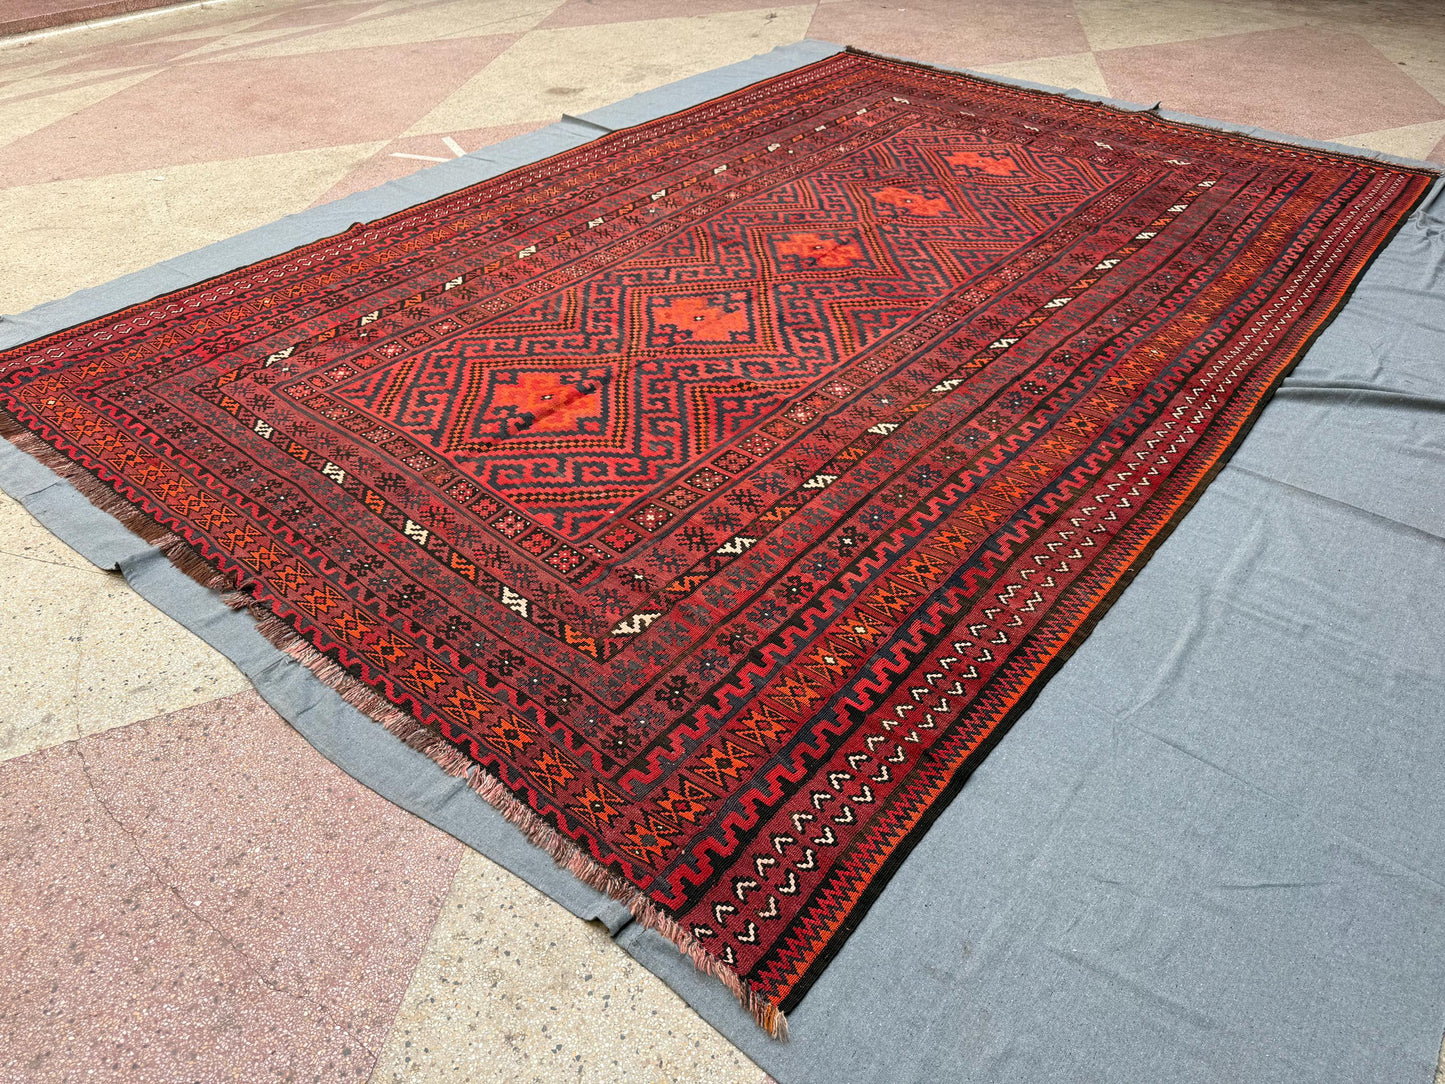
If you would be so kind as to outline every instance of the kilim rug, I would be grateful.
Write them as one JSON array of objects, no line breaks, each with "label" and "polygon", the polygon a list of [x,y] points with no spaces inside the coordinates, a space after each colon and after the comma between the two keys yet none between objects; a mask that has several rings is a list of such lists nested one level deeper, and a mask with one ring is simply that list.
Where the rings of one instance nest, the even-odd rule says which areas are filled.
[{"label": "kilim rug", "polygon": [[1434,179],[1428,172],[1269,143],[854,53],[841,55],[0,355],[5,431],[261,621],[264,630],[399,736],[469,783],[584,881],[612,894],[730,988],[774,1036],[935,816],[1217,471],[1272,391]]}]

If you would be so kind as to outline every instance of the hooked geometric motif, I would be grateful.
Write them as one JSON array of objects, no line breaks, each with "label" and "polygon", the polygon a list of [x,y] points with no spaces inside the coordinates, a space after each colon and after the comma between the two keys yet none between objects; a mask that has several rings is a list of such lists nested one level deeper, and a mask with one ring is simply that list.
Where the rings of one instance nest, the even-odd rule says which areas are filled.
[{"label": "hooked geometric motif", "polygon": [[473,785],[581,876],[619,896],[731,988],[774,1034],[939,811],[1212,477],[1274,388],[1431,183],[1429,172],[1265,142],[863,55],[844,54],[0,355],[0,401],[12,426],[138,527],[182,538],[192,570],[238,592],[279,640],[306,647],[367,709]]}]

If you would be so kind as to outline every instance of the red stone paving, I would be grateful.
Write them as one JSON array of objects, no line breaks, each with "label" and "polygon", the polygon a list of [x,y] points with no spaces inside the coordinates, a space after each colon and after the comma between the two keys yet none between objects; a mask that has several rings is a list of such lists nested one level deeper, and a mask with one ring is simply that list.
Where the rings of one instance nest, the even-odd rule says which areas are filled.
[{"label": "red stone paving", "polygon": [[15,185],[376,140],[405,130],[514,41],[515,36],[486,36],[332,52],[320,57],[279,57],[183,64],[165,71],[0,150],[0,185]]},{"label": "red stone paving", "polygon": [[1018,0],[1005,4],[983,0],[896,0],[890,4],[871,0],[855,0],[849,3],[820,4],[809,27],[809,36],[874,51],[952,66],[980,66],[1088,51],[1089,43],[1071,5],[1044,0]]},{"label": "red stone paving", "polygon": [[88,3],[76,0],[5,0],[0,6],[0,36],[19,34],[89,20],[142,11],[166,6],[183,0],[103,0]]},{"label": "red stone paving", "polygon": [[352,1080],[366,1078],[460,861],[463,846],[356,783],[314,751],[254,694],[243,694],[0,764],[0,1010],[0,1081],[167,1081]]},{"label": "red stone paving", "polygon": [[1205,117],[1255,125],[1288,134],[1327,139],[1444,119],[1445,107],[1358,34],[1305,27],[1096,52],[1095,56],[1114,96],[1150,104],[1161,99],[1165,107]]}]

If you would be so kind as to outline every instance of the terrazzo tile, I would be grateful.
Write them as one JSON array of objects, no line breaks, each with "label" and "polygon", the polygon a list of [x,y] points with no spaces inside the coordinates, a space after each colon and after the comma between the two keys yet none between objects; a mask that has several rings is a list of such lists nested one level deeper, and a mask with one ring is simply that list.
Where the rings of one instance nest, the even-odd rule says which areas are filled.
[{"label": "terrazzo tile", "polygon": [[519,124],[467,130],[452,133],[405,137],[390,142],[351,171],[315,202],[321,204],[398,179],[437,164],[436,159],[444,160],[458,156],[454,148],[444,140],[449,139],[467,153],[537,129],[543,122],[528,122]]},{"label": "terrazzo tile", "polygon": [[[678,14],[679,5],[673,0],[566,0],[539,24],[539,28],[553,28],[597,25],[620,22],[632,22],[673,17]],[[757,0],[691,0],[687,6],[687,13],[695,16],[724,12],[758,9]]]},{"label": "terrazzo tile", "polygon": [[1381,18],[1377,10],[1361,13],[1367,15],[1349,27],[1365,38],[1404,74],[1441,101],[1445,101],[1445,19],[1434,0],[1424,0],[1424,4],[1413,9],[1414,17],[1399,16],[1393,19]]},{"label": "terrazzo tile", "polygon": [[102,571],[47,530],[17,501],[0,491],[0,556],[37,561],[102,575]]},{"label": "terrazzo tile", "polygon": [[1341,137],[1341,142],[1410,158],[1442,161],[1438,154],[1441,142],[1445,137],[1445,120]]},{"label": "terrazzo tile", "polygon": [[384,144],[377,142],[189,165],[162,167],[104,177],[0,188],[0,219],[7,223],[7,261],[0,262],[0,307],[13,313],[234,235],[310,205],[356,165],[370,157]]},{"label": "terrazzo tile", "polygon": [[627,955],[599,927],[582,922],[509,873],[472,851],[462,861],[451,891],[377,1063],[372,1084],[430,1082],[695,1081],[713,1084],[762,1084],[764,1073],[706,1024],[671,991]]},{"label": "terrazzo tile", "polygon": [[1279,3],[1270,0],[1075,0],[1074,5],[1093,49],[1102,50],[1283,28],[1305,24],[1319,4]]},{"label": "terrazzo tile", "polygon": [[0,147],[48,126],[144,80],[152,74],[149,70],[124,74],[115,78],[91,81],[79,86],[57,88],[54,92],[33,94],[0,100]]},{"label": "terrazzo tile", "polygon": [[810,27],[809,36],[883,53],[954,66],[975,67],[1088,51],[1089,44],[1071,5],[1045,0],[1021,0],[1008,4],[977,0],[859,0],[846,4],[820,5]]},{"label": "terrazzo tile", "polygon": [[1445,118],[1445,106],[1414,82],[1359,35],[1332,30],[1300,28],[1095,52],[1096,60],[1115,96],[1139,102],[1162,100],[1166,108],[1312,138],[1335,139],[1347,134],[1418,124]]},{"label": "terrazzo tile", "polygon": [[33,98],[37,99],[45,95],[71,89],[106,83],[128,73],[107,71],[66,71],[50,70],[19,80],[0,79],[0,101],[16,101]]},{"label": "terrazzo tile", "polygon": [[54,538],[8,497],[0,496],[0,707],[0,761],[237,692],[250,686],[231,662],[138,596],[118,575],[100,571]]},{"label": "terrazzo tile", "polygon": [[217,38],[198,43],[194,42],[189,50],[177,57],[177,63],[206,62],[244,57],[249,49],[274,42],[289,40],[304,34],[295,28],[279,27],[260,28],[247,27]]},{"label": "terrazzo tile", "polygon": [[13,994],[0,1000],[0,1080],[35,1082],[331,1081],[365,1079],[456,869],[462,846],[362,787],[321,758],[251,692],[206,706],[96,736],[0,765],[0,985]]},{"label": "terrazzo tile", "polygon": [[126,69],[136,67],[154,67],[163,65],[195,47],[195,41],[146,41],[106,48],[90,50],[67,64],[59,70],[69,72],[83,72]]},{"label": "terrazzo tile", "polygon": [[1109,88],[1092,54],[1088,52],[985,67],[977,69],[985,74],[995,74],[1067,89],[1072,88],[1101,96],[1109,96]]},{"label": "terrazzo tile", "polygon": [[[153,31],[143,36],[148,40],[181,40],[208,37],[217,32],[231,33],[256,27],[272,18],[275,13],[293,10],[297,7],[297,0],[226,0],[224,9],[217,8],[213,18],[198,20],[195,25],[182,29]],[[179,14],[186,9],[176,9],[175,13]]]},{"label": "terrazzo tile", "polygon": [[172,67],[66,119],[50,125],[41,138],[25,137],[0,151],[0,184],[13,185],[98,176],[166,165],[179,165],[357,143],[381,133],[394,135],[416,120],[510,43],[510,37],[481,37],[331,53],[324,65],[299,64],[287,59],[254,59]]},{"label": "terrazzo tile", "polygon": [[377,0],[349,0],[347,2],[300,6],[271,16],[256,24],[254,29],[290,29],[332,25],[340,23],[378,7]]},{"label": "terrazzo tile", "polygon": [[[450,132],[458,129],[556,120],[562,112],[578,114],[678,79],[741,60],[803,37],[813,8],[809,5],[586,27],[530,31],[409,129],[407,135]],[[649,42],[647,50],[637,49],[640,41]]]},{"label": "terrazzo tile", "polygon": [[337,26],[319,28],[237,50],[235,57],[286,57],[361,48],[384,47],[471,37],[519,34],[534,27],[561,0],[529,0],[524,5],[511,0],[445,0],[412,5],[394,12],[382,6]]},{"label": "terrazzo tile", "polygon": [[43,76],[65,65],[67,61],[64,56],[52,56],[46,59],[35,58],[35,54],[27,51],[22,47],[10,43],[9,47],[0,48],[0,87],[10,87],[17,81],[26,80]]}]

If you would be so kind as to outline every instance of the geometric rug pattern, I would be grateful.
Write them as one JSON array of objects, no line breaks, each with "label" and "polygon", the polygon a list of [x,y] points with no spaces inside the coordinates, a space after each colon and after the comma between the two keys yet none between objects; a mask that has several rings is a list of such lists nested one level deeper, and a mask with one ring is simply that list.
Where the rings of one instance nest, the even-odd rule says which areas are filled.
[{"label": "geometric rug pattern", "polygon": [[[744,0],[698,0],[683,17],[661,0],[507,5],[468,2],[234,0],[0,46],[0,212],[6,216],[8,259],[0,269],[0,312],[14,312],[549,122],[807,36],[1125,98],[1445,162],[1445,43],[1433,3],[1274,6],[1203,2],[1146,9],[1118,1],[912,4],[907,11],[851,0],[763,8]],[[378,1081],[461,1065],[478,1080],[663,1074],[673,1079],[757,1081],[762,1075],[655,980],[605,941],[577,942],[571,917],[474,855],[416,903],[421,922],[409,947],[376,959],[402,983],[367,995],[374,1030],[355,1034],[324,995],[309,1002],[307,1036],[277,1041],[263,1020],[235,1012],[263,996],[296,1007],[296,972],[276,971],[234,925],[219,886],[259,898],[259,873],[200,854],[189,882],[174,878],[190,830],[183,820],[146,830],[146,806],[119,807],[105,787],[92,811],[115,829],[95,836],[94,868],[110,868],[139,845],[146,878],[185,889],[184,905],[170,890],[134,897],[155,938],[191,937],[169,914],[221,928],[211,960],[234,959],[205,996],[179,965],[166,981],[171,994],[136,992],[128,1013],[178,997],[190,1007],[190,1047],[220,1074],[265,1080],[268,1058],[307,1078],[335,1058],[363,1058]],[[7,810],[40,809],[28,758],[64,754],[80,768],[86,748],[75,738],[137,746],[137,765],[158,763],[177,731],[150,720],[184,710],[184,730],[213,721],[257,735],[247,773],[266,780],[282,735],[227,661],[56,541],[7,499],[0,499],[0,687],[13,711],[0,724],[0,800]],[[181,1050],[94,1001],[58,1017],[39,1002],[5,1024],[27,1079],[56,1079],[80,1066],[123,1080],[121,1064],[165,1068]],[[79,899],[84,940],[45,957],[31,951],[24,966],[63,995],[80,969],[130,961],[111,918]],[[450,915],[504,916],[542,934],[525,966],[552,976],[536,1000],[504,976],[518,954],[459,935]],[[368,890],[385,894],[406,875],[383,847],[367,858]],[[628,1038],[603,1040],[569,1023],[605,1003]],[[232,823],[241,850],[290,846],[271,824]],[[287,958],[314,968],[335,950],[301,926]],[[198,89],[184,124],[152,123],[175,95]],[[344,859],[309,848],[308,877],[341,877]],[[47,928],[52,899],[27,901],[28,930]],[[322,773],[330,766],[301,742],[293,755]],[[60,1019],[82,1023],[64,1043],[50,1038]],[[213,1045],[208,1028],[225,1018],[231,1039]],[[336,772],[335,793],[367,793]],[[667,1021],[656,1042],[637,1024]],[[341,819],[375,815],[348,802]],[[276,927],[258,911],[257,933]]]}]

